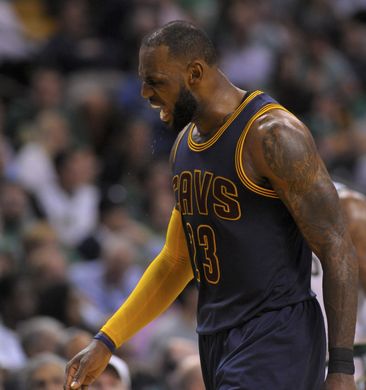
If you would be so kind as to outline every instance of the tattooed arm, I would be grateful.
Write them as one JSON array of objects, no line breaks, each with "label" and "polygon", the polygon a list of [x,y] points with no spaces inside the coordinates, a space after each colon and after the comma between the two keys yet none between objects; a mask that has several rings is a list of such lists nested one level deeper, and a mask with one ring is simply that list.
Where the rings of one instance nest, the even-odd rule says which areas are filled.
[{"label": "tattooed arm", "polygon": [[[249,134],[247,150],[256,180],[266,180],[273,188],[288,208],[302,233],[312,249],[320,259],[324,272],[323,282],[324,300],[328,321],[329,348],[339,347],[348,348],[353,347],[357,300],[358,274],[357,262],[354,249],[341,212],[338,195],[323,163],[317,153],[314,142],[308,130],[303,124],[290,114],[284,111],[274,110],[257,119]],[[349,389],[354,387],[336,387],[327,388],[341,389],[345,388]],[[348,375],[334,374],[343,377]]]}]

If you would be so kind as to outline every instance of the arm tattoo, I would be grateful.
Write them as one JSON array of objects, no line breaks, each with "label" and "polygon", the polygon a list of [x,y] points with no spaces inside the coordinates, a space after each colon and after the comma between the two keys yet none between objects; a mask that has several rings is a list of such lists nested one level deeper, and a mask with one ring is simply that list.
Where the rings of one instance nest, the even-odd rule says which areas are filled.
[{"label": "arm tattoo", "polygon": [[269,170],[268,178],[279,196],[291,213],[300,230],[312,249],[318,256],[321,261],[324,272],[323,284],[325,305],[328,319],[329,343],[331,347],[338,346],[352,347],[353,342],[357,300],[357,288],[358,284],[357,265],[353,247],[346,228],[337,193],[325,168],[316,151],[315,145],[309,133],[297,123],[293,126],[291,121],[277,121],[269,124],[262,138],[262,148],[264,159]]},{"label": "arm tattoo", "polygon": [[[273,124],[268,130],[263,139],[263,150],[266,161],[273,173],[281,179],[285,180],[295,191],[305,189],[315,175],[315,167],[312,161],[317,157],[312,144],[296,129],[288,129],[288,131],[297,133],[295,137],[287,137],[287,131],[283,132],[284,128],[283,125]],[[301,176],[302,180],[298,180]],[[306,179],[306,183],[302,182]]]}]

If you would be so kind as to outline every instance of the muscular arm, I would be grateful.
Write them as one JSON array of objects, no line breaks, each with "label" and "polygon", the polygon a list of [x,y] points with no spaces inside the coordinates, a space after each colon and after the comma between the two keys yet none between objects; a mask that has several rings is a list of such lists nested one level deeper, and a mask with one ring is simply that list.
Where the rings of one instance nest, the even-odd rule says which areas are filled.
[{"label": "muscular arm", "polygon": [[249,140],[250,144],[250,157],[255,170],[256,174],[267,180],[290,211],[300,230],[312,249],[320,259],[324,272],[323,282],[324,300],[328,321],[329,348],[339,347],[352,348],[353,344],[356,317],[358,270],[355,252],[340,209],[339,198],[331,180],[323,164],[318,155],[312,138],[305,126],[294,117],[286,112],[272,111],[261,117],[254,123]]}]

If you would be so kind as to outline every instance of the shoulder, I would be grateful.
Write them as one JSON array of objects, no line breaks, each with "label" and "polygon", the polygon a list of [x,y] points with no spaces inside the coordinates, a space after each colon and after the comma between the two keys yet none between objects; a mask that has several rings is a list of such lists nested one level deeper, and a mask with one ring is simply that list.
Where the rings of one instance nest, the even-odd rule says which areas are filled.
[{"label": "shoulder", "polygon": [[266,150],[269,150],[276,145],[280,145],[293,151],[293,148],[300,147],[309,143],[309,142],[313,144],[311,134],[303,122],[287,111],[279,109],[274,109],[261,116],[254,122],[253,126],[252,133]]},{"label": "shoulder", "polygon": [[314,169],[314,163],[319,162],[315,144],[310,132],[306,126],[297,118],[287,111],[279,109],[273,109],[256,119],[252,126],[248,139],[249,146],[248,150],[254,165],[259,172],[265,177],[269,172],[282,179],[289,180],[295,179],[302,172],[309,169]]}]

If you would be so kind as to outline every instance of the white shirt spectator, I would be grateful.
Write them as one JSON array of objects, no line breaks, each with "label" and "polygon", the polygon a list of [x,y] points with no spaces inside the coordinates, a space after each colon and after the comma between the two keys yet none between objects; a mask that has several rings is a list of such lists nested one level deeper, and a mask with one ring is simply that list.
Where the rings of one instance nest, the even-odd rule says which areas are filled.
[{"label": "white shirt spectator", "polygon": [[0,60],[7,59],[17,59],[26,57],[30,52],[29,48],[30,48],[29,42],[26,41],[24,35],[23,27],[20,21],[19,21],[11,3],[7,1],[0,1],[0,29],[1,33],[0,48]]},{"label": "white shirt spectator", "polygon": [[25,145],[20,151],[17,157],[16,162],[17,175],[20,182],[27,189],[31,191],[35,191],[39,189],[39,187],[56,179],[56,173],[52,161],[44,148],[40,144],[31,142],[31,143]]},{"label": "white shirt spectator", "polygon": [[57,232],[62,243],[68,246],[74,246],[78,244],[88,235],[92,232],[96,225],[98,217],[98,205],[99,197],[98,190],[94,186],[85,184],[74,190],[74,193],[68,193],[61,188],[58,184],[54,182],[44,187],[37,193],[37,197],[51,225]]},{"label": "white shirt spectator", "polygon": [[22,349],[19,341],[15,333],[0,323],[0,369],[11,370],[20,369],[25,363],[25,355]]}]

